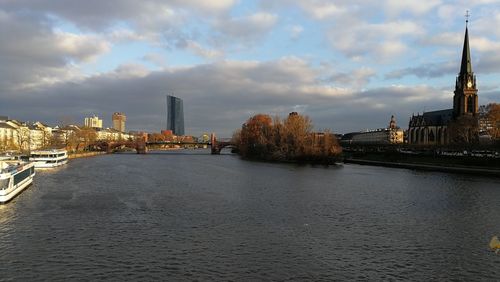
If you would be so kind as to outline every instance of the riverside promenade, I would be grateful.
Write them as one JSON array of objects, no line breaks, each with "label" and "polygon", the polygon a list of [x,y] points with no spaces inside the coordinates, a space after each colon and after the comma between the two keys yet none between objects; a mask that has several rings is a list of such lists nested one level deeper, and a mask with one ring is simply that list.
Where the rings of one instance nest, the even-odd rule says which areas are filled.
[{"label": "riverside promenade", "polygon": [[416,170],[435,171],[467,174],[482,175],[495,176],[500,177],[500,168],[491,168],[471,166],[444,166],[441,164],[411,163],[400,162],[380,161],[368,160],[362,159],[350,158],[344,160],[344,163],[377,166],[381,166],[388,167],[409,169]]}]

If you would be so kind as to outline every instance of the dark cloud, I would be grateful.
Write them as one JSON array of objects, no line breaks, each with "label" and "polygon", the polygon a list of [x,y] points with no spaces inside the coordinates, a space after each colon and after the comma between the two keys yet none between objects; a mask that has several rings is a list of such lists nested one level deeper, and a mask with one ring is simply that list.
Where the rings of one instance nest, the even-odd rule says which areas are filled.
[{"label": "dark cloud", "polygon": [[[187,132],[195,135],[209,131],[214,131],[223,136],[228,136],[250,116],[257,113],[267,113],[285,116],[290,112],[297,109],[303,113],[309,115],[318,129],[330,128],[339,132],[343,132],[365,128],[376,128],[385,126],[390,116],[394,113],[403,123],[412,112],[450,106],[452,100],[441,92],[430,87],[389,87],[354,93],[326,85],[319,84],[313,79],[296,79],[302,76],[314,77],[317,70],[297,60],[284,59],[262,63],[252,62],[224,62],[145,73],[144,69],[137,66],[127,66],[110,73],[94,76],[77,83],[61,83],[32,90],[19,91],[3,95],[0,112],[23,120],[40,120],[55,124],[62,117],[72,116],[75,121],[82,121],[83,117],[94,113],[104,118],[106,124],[110,126],[111,113],[122,110],[127,116],[127,125],[129,129],[157,131],[165,127],[165,95],[171,93],[183,99]],[[444,98],[436,99],[440,94]],[[262,72],[266,78],[262,79]]]},{"label": "dark cloud", "polygon": [[475,70],[476,73],[483,73],[487,74],[494,73],[499,73],[500,71],[500,54],[497,52],[486,52],[488,53],[481,54],[481,56],[478,62],[477,66]]},{"label": "dark cloud", "polygon": [[214,15],[227,12],[235,2],[234,0],[220,0],[214,1],[192,0],[172,0],[168,1],[158,0],[108,0],[104,1],[98,0],[87,0],[83,1],[77,0],[24,0],[6,1],[4,0],[0,2],[4,10],[16,12],[19,11],[30,11],[54,15],[76,24],[80,27],[96,30],[101,30],[113,25],[121,21],[128,21],[136,26],[146,28],[172,25],[187,19],[183,17],[182,10],[187,9],[205,14]]},{"label": "dark cloud", "polygon": [[385,79],[399,79],[408,76],[413,75],[419,78],[434,78],[449,75],[452,73],[458,72],[459,68],[459,64],[455,61],[448,61],[450,62],[430,63],[425,64],[415,67],[411,67],[395,70],[390,72],[385,75]]},{"label": "dark cloud", "polygon": [[5,13],[0,10],[0,58],[0,89],[25,88],[44,82],[59,81],[64,80],[76,73],[72,73],[72,63],[90,60],[96,56],[107,51],[109,47],[108,43],[97,35],[77,35],[53,31],[51,20],[46,17],[38,16],[27,13]]},{"label": "dark cloud", "polygon": [[[174,0],[170,1],[150,0],[90,0],[86,1],[72,0],[0,0],[0,114],[23,120],[41,120],[53,124],[70,116],[81,123],[86,115],[97,114],[110,126],[112,112],[121,111],[127,115],[127,129],[157,131],[165,127],[165,94],[173,94],[184,99],[187,132],[195,135],[212,130],[223,136],[228,136],[250,116],[259,112],[285,116],[293,110],[309,115],[318,129],[330,128],[338,132],[384,127],[393,113],[404,128],[411,113],[451,107],[451,89],[422,86],[390,86],[365,89],[377,78],[397,79],[411,75],[425,79],[454,74],[458,71],[458,61],[425,64],[417,67],[402,68],[386,74],[387,64],[379,68],[379,60],[392,59],[403,56],[408,60],[420,60],[417,53],[411,54],[413,43],[423,45],[418,39],[426,35],[425,27],[412,18],[388,18],[386,22],[380,21],[380,15],[373,21],[375,7],[385,5],[358,0],[354,1],[304,1],[290,0],[270,1],[266,12],[255,10],[234,16],[230,11],[236,0]],[[251,48],[272,32],[276,24],[290,19],[280,18],[280,9],[300,8],[312,19],[326,24],[320,26],[324,41],[335,48],[334,61],[348,61],[326,67],[305,59],[279,54],[284,58],[261,61],[232,61],[223,59],[231,47]],[[81,69],[89,61],[106,52],[113,43],[134,42],[143,40],[168,51],[182,49],[214,62],[184,67],[168,67],[168,60],[157,54],[141,55],[140,60],[155,64],[162,70],[152,71],[139,64],[123,62],[115,71],[84,76]],[[476,72],[493,73],[499,71],[500,57],[483,51],[494,49],[495,45],[486,40],[478,60]],[[389,5],[397,8],[392,13],[414,11],[418,14],[431,8],[412,10],[413,4]],[[57,31],[61,20],[77,27],[78,33]],[[498,97],[498,89],[493,87],[484,93],[484,101],[491,101]],[[439,47],[443,40],[427,43],[426,48]],[[195,21],[194,28],[183,28]],[[451,76],[450,85],[455,81]]]}]

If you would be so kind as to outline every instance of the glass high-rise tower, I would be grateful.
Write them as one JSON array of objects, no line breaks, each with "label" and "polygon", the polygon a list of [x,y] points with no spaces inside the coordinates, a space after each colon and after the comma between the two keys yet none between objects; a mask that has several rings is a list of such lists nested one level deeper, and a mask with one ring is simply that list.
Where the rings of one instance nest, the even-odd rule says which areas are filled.
[{"label": "glass high-rise tower", "polygon": [[182,99],[173,96],[167,95],[167,130],[172,130],[172,134],[179,136],[184,135],[184,120],[183,107],[183,103]]}]

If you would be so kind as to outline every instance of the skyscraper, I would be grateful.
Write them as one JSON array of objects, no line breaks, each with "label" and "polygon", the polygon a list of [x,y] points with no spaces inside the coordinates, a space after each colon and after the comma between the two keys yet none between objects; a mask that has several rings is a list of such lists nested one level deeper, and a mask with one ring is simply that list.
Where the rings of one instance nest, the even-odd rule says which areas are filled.
[{"label": "skyscraper", "polygon": [[179,136],[184,135],[184,122],[183,105],[183,101],[179,98],[173,96],[167,95],[167,130],[172,130],[173,134]]},{"label": "skyscraper", "polygon": [[125,132],[125,126],[126,118],[125,114],[119,112],[115,112],[112,116],[113,125],[113,129],[117,130],[121,132]]}]

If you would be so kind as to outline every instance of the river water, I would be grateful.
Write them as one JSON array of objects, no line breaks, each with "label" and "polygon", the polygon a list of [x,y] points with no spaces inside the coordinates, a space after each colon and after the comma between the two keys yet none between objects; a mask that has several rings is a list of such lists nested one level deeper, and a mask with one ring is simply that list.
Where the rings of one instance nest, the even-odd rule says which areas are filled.
[{"label": "river water", "polygon": [[54,171],[37,171],[35,183],[10,203],[0,206],[0,280],[169,280],[234,281],[263,280],[429,280],[500,280],[500,257],[488,249],[491,236],[500,235],[500,178],[492,178],[354,165],[331,167],[265,163],[244,161],[233,155],[212,156],[205,150],[154,153],[145,155],[119,154],[72,160],[69,164]]}]

